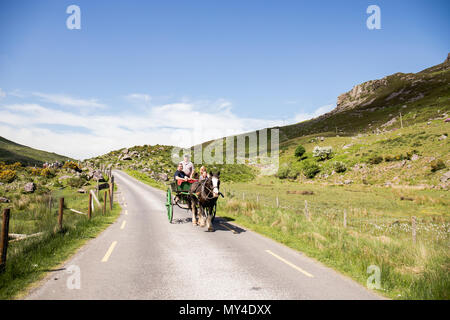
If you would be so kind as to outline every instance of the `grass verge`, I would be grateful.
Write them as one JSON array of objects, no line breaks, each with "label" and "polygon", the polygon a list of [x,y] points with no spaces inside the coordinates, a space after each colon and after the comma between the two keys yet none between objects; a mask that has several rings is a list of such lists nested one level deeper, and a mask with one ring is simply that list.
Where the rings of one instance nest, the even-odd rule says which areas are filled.
[{"label": "grass verge", "polygon": [[[121,212],[121,208],[119,204],[115,203],[112,211],[107,210],[107,214],[104,215],[94,213],[90,221],[84,216],[79,216],[72,218],[76,213],[71,213],[65,209],[63,222],[64,230],[61,232],[53,232],[53,223],[50,224],[41,237],[31,238],[16,242],[11,242],[8,249],[7,265],[5,271],[0,276],[0,299],[15,299],[20,298],[26,294],[28,288],[35,282],[40,280],[50,271],[65,261],[89,240],[94,238],[101,232],[114,222]],[[77,208],[83,210],[81,203],[85,204],[87,210],[86,200],[79,195],[74,194],[70,191],[61,191],[55,193],[55,197],[64,196],[66,201],[65,208]],[[54,210],[45,210],[45,205],[42,212],[49,212],[48,216],[52,221],[56,220],[56,215]]]},{"label": "grass verge", "polygon": [[146,174],[136,170],[127,169],[122,171],[142,182],[152,187],[162,190],[166,191],[168,186],[164,183],[153,179]]},{"label": "grass verge", "polygon": [[375,265],[381,269],[381,287],[377,292],[394,299],[450,299],[450,256],[448,250],[448,223],[440,221],[435,222],[418,219],[420,226],[416,244],[412,244],[410,224],[401,220],[382,218],[378,216],[367,216],[367,212],[354,210],[347,212],[347,228],[343,227],[343,214],[335,211],[310,212],[309,220],[302,210],[276,208],[264,206],[253,201],[232,199],[218,203],[218,215],[273,239],[318,260],[323,263],[351,277],[366,287],[368,276],[368,266]]}]

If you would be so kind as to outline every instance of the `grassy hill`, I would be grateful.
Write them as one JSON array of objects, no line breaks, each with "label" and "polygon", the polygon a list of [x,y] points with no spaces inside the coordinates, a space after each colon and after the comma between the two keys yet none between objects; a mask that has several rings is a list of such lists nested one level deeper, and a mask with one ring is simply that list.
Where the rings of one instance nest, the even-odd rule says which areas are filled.
[{"label": "grassy hill", "polygon": [[34,165],[41,166],[44,162],[63,161],[72,160],[71,158],[60,155],[57,154],[35,149],[22,145],[16,143],[6,139],[0,136],[0,160],[6,163],[10,163],[19,162],[26,166],[30,166]]}]

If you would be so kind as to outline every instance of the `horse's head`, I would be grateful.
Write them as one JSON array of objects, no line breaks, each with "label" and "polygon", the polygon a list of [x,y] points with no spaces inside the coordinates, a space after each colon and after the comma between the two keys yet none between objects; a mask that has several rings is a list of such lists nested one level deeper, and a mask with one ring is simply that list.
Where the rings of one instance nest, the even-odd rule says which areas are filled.
[{"label": "horse's head", "polygon": [[214,198],[217,198],[219,196],[220,180],[220,170],[219,172],[212,174],[214,173],[210,172],[210,179],[212,184],[213,190],[213,194]]}]

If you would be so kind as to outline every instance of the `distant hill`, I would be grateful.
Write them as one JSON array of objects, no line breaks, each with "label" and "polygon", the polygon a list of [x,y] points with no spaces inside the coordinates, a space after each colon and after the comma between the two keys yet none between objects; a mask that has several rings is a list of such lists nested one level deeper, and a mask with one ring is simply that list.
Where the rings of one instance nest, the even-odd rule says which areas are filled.
[{"label": "distant hill", "polygon": [[0,161],[3,161],[7,163],[21,162],[24,165],[30,166],[35,165],[41,166],[44,162],[63,161],[72,160],[71,158],[53,153],[35,149],[22,145],[16,143],[6,139],[0,136]]}]

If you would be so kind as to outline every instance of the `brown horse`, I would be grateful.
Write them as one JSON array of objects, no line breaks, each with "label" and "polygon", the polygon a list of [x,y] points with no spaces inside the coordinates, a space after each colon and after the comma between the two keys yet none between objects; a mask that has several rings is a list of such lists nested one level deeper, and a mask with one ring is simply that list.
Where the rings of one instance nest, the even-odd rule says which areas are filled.
[{"label": "brown horse", "polygon": [[[220,186],[220,171],[214,175],[211,171],[210,176],[206,179],[192,184],[190,190],[191,195],[192,211],[193,215],[192,219],[192,223],[197,226],[197,213],[198,215],[199,224],[202,228],[205,224],[205,215],[206,217],[206,225],[209,232],[214,231],[212,224],[213,210],[218,198],[221,194],[219,190]],[[198,206],[199,212],[196,211]]]}]

